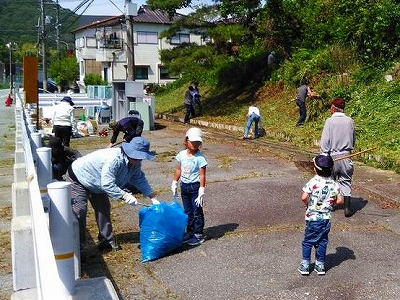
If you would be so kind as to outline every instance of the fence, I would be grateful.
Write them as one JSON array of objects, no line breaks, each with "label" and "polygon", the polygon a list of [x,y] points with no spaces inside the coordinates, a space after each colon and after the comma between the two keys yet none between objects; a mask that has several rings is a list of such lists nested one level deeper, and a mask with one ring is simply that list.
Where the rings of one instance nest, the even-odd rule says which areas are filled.
[{"label": "fence", "polygon": [[[102,299],[119,299],[110,281],[104,277],[94,278],[86,280],[80,280],[79,233],[77,222],[72,215],[70,204],[70,196],[69,183],[63,182],[52,182],[51,159],[51,148],[41,147],[41,134],[36,132],[36,126],[32,124],[32,120],[29,109],[24,108],[22,97],[17,93],[14,98],[16,102],[15,113],[16,130],[15,135],[15,150],[14,181],[12,185],[12,207],[11,238],[13,273],[13,287],[14,293],[11,299],[41,299],[45,300],[64,299],[92,299],[102,295]],[[91,286],[92,293],[87,293],[87,285]]]}]

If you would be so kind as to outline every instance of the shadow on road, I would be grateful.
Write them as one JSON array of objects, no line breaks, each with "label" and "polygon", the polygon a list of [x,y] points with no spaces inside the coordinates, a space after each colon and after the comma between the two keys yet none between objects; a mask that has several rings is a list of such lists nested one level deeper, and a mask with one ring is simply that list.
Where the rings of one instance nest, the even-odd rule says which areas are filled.
[{"label": "shadow on road", "polygon": [[209,227],[205,229],[205,234],[207,237],[207,239],[217,239],[223,237],[226,233],[235,231],[236,229],[239,225],[238,223],[229,223],[227,224],[222,224],[217,226]]},{"label": "shadow on road", "polygon": [[352,260],[356,259],[356,256],[354,255],[354,251],[346,247],[337,247],[336,249],[336,253],[333,253],[327,254],[325,262],[328,270],[329,269],[339,266],[342,262],[343,262],[350,259]]},{"label": "shadow on road", "polygon": [[350,208],[352,215],[353,215],[359,211],[360,211],[368,204],[368,200],[366,200],[362,198],[352,197],[351,200],[351,208]]}]

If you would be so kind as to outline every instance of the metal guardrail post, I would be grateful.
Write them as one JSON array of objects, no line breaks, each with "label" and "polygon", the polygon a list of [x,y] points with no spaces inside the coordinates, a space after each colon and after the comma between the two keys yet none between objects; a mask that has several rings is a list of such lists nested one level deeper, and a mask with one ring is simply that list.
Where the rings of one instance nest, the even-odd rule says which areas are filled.
[{"label": "metal guardrail post", "polygon": [[37,172],[39,188],[41,193],[44,209],[47,213],[50,209],[50,200],[48,196],[47,185],[52,182],[52,171],[51,152],[51,148],[47,147],[40,147],[36,149],[38,158],[37,163]]},{"label": "metal guardrail post", "polygon": [[70,183],[61,181],[57,182],[54,182],[47,185],[48,193],[51,200],[51,210],[49,216],[49,221],[50,235],[59,275],[64,289],[64,295],[68,296],[75,294],[75,281],[74,258],[74,237],[73,219],[70,198]]}]

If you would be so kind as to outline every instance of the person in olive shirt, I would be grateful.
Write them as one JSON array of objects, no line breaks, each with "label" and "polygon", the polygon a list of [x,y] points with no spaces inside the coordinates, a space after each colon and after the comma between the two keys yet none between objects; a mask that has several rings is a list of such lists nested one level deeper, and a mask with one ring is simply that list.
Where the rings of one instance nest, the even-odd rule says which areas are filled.
[{"label": "person in olive shirt", "polygon": [[111,138],[110,143],[108,147],[110,148],[114,146],[117,140],[118,136],[120,132],[124,132],[123,141],[129,142],[135,137],[141,136],[143,130],[144,122],[140,118],[140,114],[135,110],[129,110],[129,116],[121,119],[117,122],[110,122],[109,127],[113,130],[113,134]]}]

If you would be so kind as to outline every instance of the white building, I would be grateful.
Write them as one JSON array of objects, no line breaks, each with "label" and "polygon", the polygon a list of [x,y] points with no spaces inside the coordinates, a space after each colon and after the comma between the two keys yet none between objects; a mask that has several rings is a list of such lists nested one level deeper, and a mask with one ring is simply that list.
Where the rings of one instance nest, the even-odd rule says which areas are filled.
[{"label": "white building", "polygon": [[[76,56],[79,63],[79,83],[83,86],[83,80],[86,74],[92,73],[101,74],[102,78],[110,83],[127,80],[127,46],[131,44],[127,42],[127,28],[125,20],[125,15],[120,15],[95,22],[91,24],[80,27],[74,30],[75,40]],[[171,20],[167,14],[159,10],[151,10],[145,5],[137,9],[137,15],[131,17],[133,26],[134,62],[134,67],[135,81],[146,83],[164,84],[172,81],[175,79],[170,77],[167,69],[162,65],[159,55],[159,51],[163,49],[169,49],[183,43],[196,43],[199,45],[205,43],[200,35],[195,35],[187,30],[180,32],[171,39],[160,38],[159,34],[168,28],[180,18],[185,17],[184,15],[176,14]]]}]

